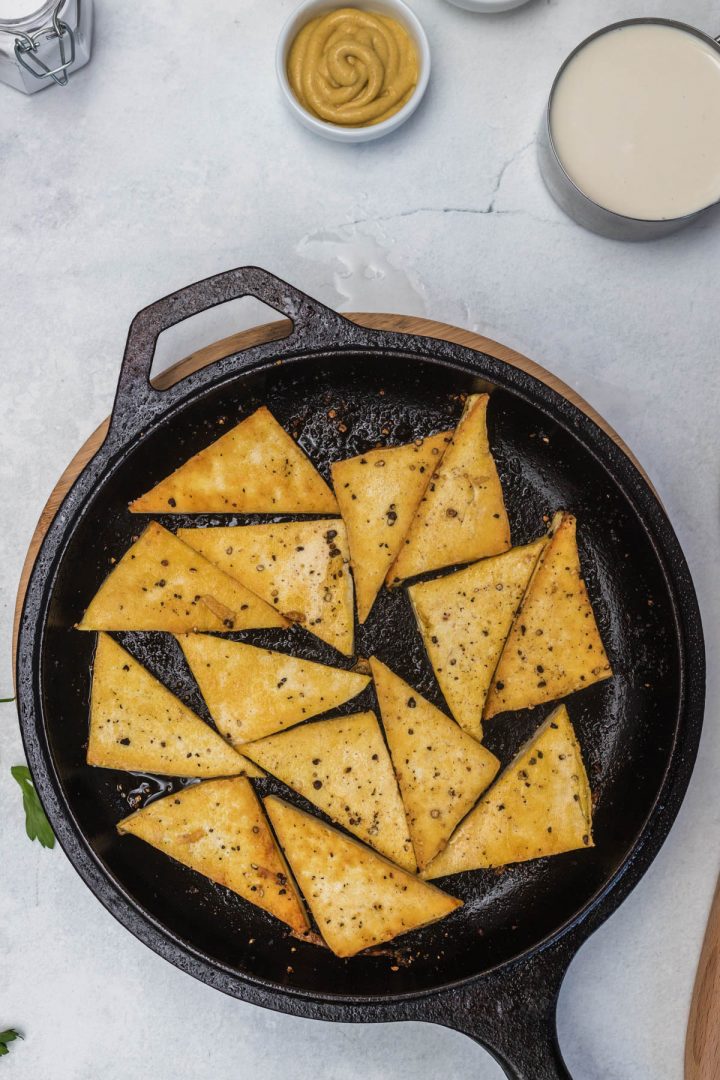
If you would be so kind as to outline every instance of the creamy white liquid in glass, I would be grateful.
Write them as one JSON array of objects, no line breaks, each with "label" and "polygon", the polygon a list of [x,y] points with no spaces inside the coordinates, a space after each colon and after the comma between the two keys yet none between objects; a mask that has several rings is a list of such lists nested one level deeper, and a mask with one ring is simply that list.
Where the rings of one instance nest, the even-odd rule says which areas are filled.
[{"label": "creamy white liquid in glass", "polygon": [[609,210],[630,217],[651,220],[681,217],[706,207],[720,198],[720,54],[708,43],[683,29],[659,24],[638,24],[613,29],[589,42],[567,65],[555,88],[549,117],[553,141],[563,167],[578,188],[594,201]]}]

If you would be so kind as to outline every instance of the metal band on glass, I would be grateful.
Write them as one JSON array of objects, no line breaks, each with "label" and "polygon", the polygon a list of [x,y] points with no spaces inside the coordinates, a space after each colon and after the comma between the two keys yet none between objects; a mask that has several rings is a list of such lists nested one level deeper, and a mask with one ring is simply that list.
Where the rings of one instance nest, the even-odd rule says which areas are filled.
[{"label": "metal band on glass", "polygon": [[[67,0],[59,0],[52,12],[50,23],[31,33],[15,29],[0,28],[0,33],[10,34],[15,37],[14,51],[19,64],[35,78],[41,80],[51,78],[59,85],[65,86],[68,81],[69,69],[75,62],[75,37],[69,25],[61,19],[60,14]],[[53,39],[57,39],[60,63],[52,69],[39,56],[39,45]],[[80,20],[80,8],[82,0],[77,0],[78,24]]]}]

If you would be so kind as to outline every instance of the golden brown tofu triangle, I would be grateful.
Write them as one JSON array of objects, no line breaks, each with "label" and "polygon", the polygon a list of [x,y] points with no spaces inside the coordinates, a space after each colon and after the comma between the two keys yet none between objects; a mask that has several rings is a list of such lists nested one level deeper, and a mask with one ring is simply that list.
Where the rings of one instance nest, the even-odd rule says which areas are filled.
[{"label": "golden brown tofu triangle", "polygon": [[265,808],[311,912],[326,943],[337,956],[350,957],[364,949],[385,943],[400,935],[437,921],[461,906],[462,902],[406,872],[352,838],[274,796],[265,799]]},{"label": "golden brown tofu triangle", "polygon": [[370,681],[368,676],[327,666],[269,650],[215,636],[194,634],[181,636],[178,640],[218,730],[236,747],[286,728],[343,704],[364,690]]},{"label": "golden brown tofu triangle", "polygon": [[337,505],[333,493],[302,450],[275,419],[267,408],[263,406],[194,456],[145,494],[130,504],[131,511],[138,513],[336,513]]},{"label": "golden brown tofu triangle", "polygon": [[403,800],[418,866],[421,870],[444,847],[455,827],[494,779],[500,764],[496,757],[382,663],[373,657],[370,661],[384,728]]},{"label": "golden brown tofu triangle", "polygon": [[180,777],[211,777],[237,775],[260,776],[264,774],[253,763],[240,755],[113,639],[106,634],[99,634],[95,655],[90,708],[90,728],[87,759],[89,765],[121,770],[147,772]]},{"label": "golden brown tofu triangle", "polygon": [[248,526],[179,529],[178,536],[225,573],[258,595],[291,622],[297,623],[346,655],[352,655],[354,642],[353,588],[345,526],[340,518],[319,521],[274,523]]},{"label": "golden brown tofu triangle", "polygon": [[576,518],[569,513],[559,512],[553,519],[550,540],[539,559],[493,676],[483,713],[488,718],[505,711],[523,709],[554,700],[612,676],[612,670],[598,628],[582,575],[576,540]]},{"label": "golden brown tofu triangle", "polygon": [[432,879],[464,871],[502,866],[592,846],[592,804],[590,788],[579,744],[565,706],[561,704],[547,719],[535,735],[456,830],[446,848],[428,866],[423,876]]},{"label": "golden brown tofu triangle", "polygon": [[117,827],[121,834],[134,835],[184,865],[225,887],[284,922],[296,932],[304,932],[309,926],[303,905],[287,865],[275,841],[259,802],[250,783],[244,777],[204,782],[157,800],[121,821]]},{"label": "golden brown tofu triangle", "polygon": [[432,477],[411,524],[397,558],[387,574],[387,584],[393,586],[412,576],[451,565],[470,562],[502,552],[510,547],[510,529],[499,478],[488,440],[487,423],[488,394],[469,396],[457,428]]},{"label": "golden brown tofu triangle", "polygon": [[482,739],[481,720],[486,697],[501,653],[536,563],[547,542],[547,536],[535,542],[480,561],[464,569],[443,577],[411,586],[408,592],[425,648],[446,701],[461,727],[475,738]]},{"label": "golden brown tofu triangle", "polygon": [[439,462],[452,436],[452,432],[445,432],[408,445],[376,449],[332,465],[332,478],[341,514],[346,525],[357,600],[359,622],[364,623],[383,584],[386,575],[401,547],[418,505]]},{"label": "golden brown tofu triangle", "polygon": [[218,632],[251,628],[282,627],[287,625],[287,620],[252,591],[220,570],[172,533],[152,521],[113,569],[93,598],[77,628],[83,630],[152,631],[179,633],[212,630]]},{"label": "golden brown tofu triangle", "polygon": [[348,830],[398,864],[411,871],[417,868],[404,809],[390,757],[374,712],[364,712],[345,717],[312,722],[243,746],[243,751],[250,759],[295,790]]}]

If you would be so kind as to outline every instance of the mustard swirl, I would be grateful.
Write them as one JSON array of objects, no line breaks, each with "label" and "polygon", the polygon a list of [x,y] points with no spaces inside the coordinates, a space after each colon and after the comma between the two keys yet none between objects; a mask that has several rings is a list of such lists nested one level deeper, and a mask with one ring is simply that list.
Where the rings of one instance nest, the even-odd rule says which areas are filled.
[{"label": "mustard swirl", "polygon": [[342,8],[314,18],[299,31],[290,48],[287,71],[291,88],[302,105],[320,119],[344,126],[367,126],[381,122],[396,113],[410,98],[418,80],[418,58],[413,42],[404,27],[395,19],[368,11],[352,8]]}]

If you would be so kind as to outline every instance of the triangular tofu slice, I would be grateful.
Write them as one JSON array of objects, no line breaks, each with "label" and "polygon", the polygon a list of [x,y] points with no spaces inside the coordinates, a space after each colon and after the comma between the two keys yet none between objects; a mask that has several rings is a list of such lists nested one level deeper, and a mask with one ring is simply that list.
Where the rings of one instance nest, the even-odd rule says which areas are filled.
[{"label": "triangular tofu slice", "polygon": [[462,902],[399,868],[357,841],[275,796],[264,799],[265,808],[311,912],[326,943],[338,957],[350,957],[364,949],[385,943],[400,935],[437,921],[462,906]]},{"label": "triangular tofu slice", "polygon": [[178,633],[200,630],[228,631],[241,629],[286,626],[287,622],[276,610],[236,580],[227,575],[159,524],[152,522],[116,565],[95,595],[78,626],[82,630],[155,631]]},{"label": "triangular tofu slice", "polygon": [[482,394],[469,396],[458,426],[428,485],[396,560],[388,572],[387,582],[390,586],[418,574],[455,564],[471,562],[507,550],[510,546],[510,529],[499,478],[488,440],[486,415],[489,395]]},{"label": "triangular tofu slice", "polygon": [[485,701],[496,666],[537,560],[547,541],[545,537],[533,543],[478,562],[467,568],[434,580],[417,583],[409,588],[408,592],[428,656],[450,710],[464,730],[478,739],[482,738],[481,720]]},{"label": "triangular tofu slice", "polygon": [[264,405],[254,413],[190,459],[148,492],[130,504],[130,511],[138,513],[337,513],[337,504],[332,492],[305,454]]},{"label": "triangular tofu slice", "polygon": [[178,536],[220,569],[257,594],[289,620],[300,624],[307,630],[346,655],[352,655],[354,634],[353,590],[345,528],[341,519],[328,519],[320,521],[276,523],[244,526],[178,530]]},{"label": "triangular tofu slice", "polygon": [[206,781],[157,800],[121,821],[117,826],[119,833],[134,835],[186,866],[229,889],[282,921],[299,933],[308,929],[308,920],[288,867],[276,843],[263,811],[250,783],[244,778]]},{"label": "triangular tofu slice", "polygon": [[90,709],[90,731],[87,755],[88,764],[112,769],[147,772],[180,777],[209,777],[239,775],[259,776],[264,775],[251,762],[241,756],[113,639],[100,633],[95,654]]},{"label": "triangular tofu slice", "polygon": [[405,446],[376,449],[347,460],[334,463],[331,468],[334,487],[342,516],[347,529],[357,602],[359,622],[364,624],[387,573],[401,547],[418,505],[439,462],[452,436],[452,432],[445,432]]},{"label": "triangular tofu slice", "polygon": [[561,705],[553,711],[530,742],[524,747],[477,806],[460,825],[447,846],[430,864],[422,876],[435,878],[463,871],[501,866],[593,846],[591,793],[580,748],[565,706]]},{"label": "triangular tofu slice", "polygon": [[352,833],[410,872],[417,868],[404,809],[389,754],[374,712],[364,712],[345,717],[309,723],[243,746],[243,752],[252,760],[299,793]]},{"label": "triangular tofu slice", "polygon": [[465,816],[494,778],[500,766],[497,758],[377,659],[373,657],[370,662],[384,727],[402,796],[418,865],[421,870],[444,847],[458,822]]},{"label": "triangular tofu slice", "polygon": [[370,677],[219,637],[193,634],[177,638],[218,730],[234,747],[266,736],[339,706],[363,691],[369,682]]},{"label": "triangular tofu slice", "polygon": [[611,667],[602,642],[582,576],[576,541],[576,519],[570,513],[557,513],[553,520],[550,539],[538,562],[497,666],[486,701],[484,715],[490,717],[508,710],[524,709],[556,699],[612,676]]}]

